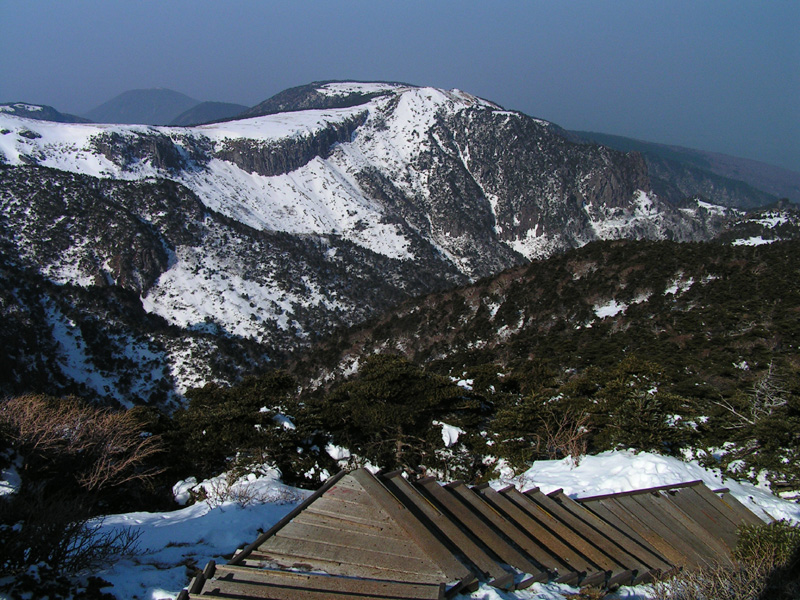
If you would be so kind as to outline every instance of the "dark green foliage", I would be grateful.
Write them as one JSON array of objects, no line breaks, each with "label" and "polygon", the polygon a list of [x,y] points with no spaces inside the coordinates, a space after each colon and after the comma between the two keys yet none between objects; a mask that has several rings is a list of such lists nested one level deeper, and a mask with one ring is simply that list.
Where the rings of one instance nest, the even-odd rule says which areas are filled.
[{"label": "dark green foliage", "polygon": [[719,442],[726,441],[734,443],[722,455],[722,466],[728,468],[738,475],[755,478],[760,474],[766,475],[774,491],[795,491],[800,489],[800,372],[793,366],[780,366],[772,362],[768,370],[754,380],[748,390],[712,400],[713,413],[708,423],[709,439]]},{"label": "dark green foliage", "polygon": [[678,396],[662,391],[664,379],[659,367],[653,363],[629,356],[611,369],[589,368],[580,376],[562,388],[563,398],[562,403],[571,404],[591,415],[589,426],[593,433],[590,448],[599,451],[617,448],[629,448],[666,453],[674,453],[684,446],[691,431],[677,415],[686,415],[687,402]]},{"label": "dark green foliage", "polygon": [[[336,388],[316,405],[320,420],[332,434],[333,441],[375,464],[389,469],[402,468],[414,470],[421,466],[437,467],[437,451],[444,448],[440,427],[433,423],[437,421],[475,431],[481,420],[483,405],[480,398],[444,377],[430,373],[400,357],[391,355],[376,355],[366,359],[357,377]],[[472,472],[478,466],[468,465],[466,469]],[[444,461],[444,454],[438,456]]]},{"label": "dark green foliage", "polygon": [[[280,371],[273,371],[262,376],[249,378],[236,387],[224,387],[211,384],[187,392],[188,407],[173,414],[174,428],[169,437],[171,447],[184,475],[190,474],[201,478],[214,475],[230,467],[269,463],[280,469],[286,483],[309,485],[319,481],[319,473],[322,468],[336,470],[328,456],[318,450],[325,447],[326,438],[315,429],[313,419],[305,417],[305,409],[296,400],[296,384],[293,378]],[[280,415],[294,421],[295,428],[287,428],[282,424]],[[304,476],[310,469],[315,469],[315,476]]]},{"label": "dark green foliage", "polygon": [[[298,367],[316,378],[329,374],[345,352],[351,357],[394,349],[430,371],[474,380],[474,389],[498,408],[489,428],[499,441],[490,452],[523,463],[540,455],[532,445],[541,433],[542,411],[546,404],[561,416],[568,407],[576,417],[590,412],[590,450],[629,447],[675,453],[685,448],[718,448],[732,441],[737,447],[721,466],[743,459],[746,471],[756,474],[764,468],[778,490],[800,489],[800,475],[793,475],[798,455],[796,404],[800,386],[795,382],[800,341],[800,242],[789,241],[754,247],[690,243],[613,241],[592,243],[580,249],[504,273],[468,286],[405,304],[386,317],[338,337],[338,351],[327,353],[328,367],[321,366],[314,351]],[[748,410],[755,385],[774,364],[783,374],[788,390],[786,403],[775,410],[774,419],[732,427],[731,414],[719,405],[729,403],[737,410]],[[599,317],[595,310],[613,300],[628,307],[614,316]]]},{"label": "dark green foliage", "polygon": [[733,555],[736,560],[744,561],[768,554],[772,556],[778,565],[785,565],[793,559],[797,559],[796,555],[800,548],[800,525],[792,524],[784,520],[780,520],[763,525],[742,525],[739,529],[739,535]]}]

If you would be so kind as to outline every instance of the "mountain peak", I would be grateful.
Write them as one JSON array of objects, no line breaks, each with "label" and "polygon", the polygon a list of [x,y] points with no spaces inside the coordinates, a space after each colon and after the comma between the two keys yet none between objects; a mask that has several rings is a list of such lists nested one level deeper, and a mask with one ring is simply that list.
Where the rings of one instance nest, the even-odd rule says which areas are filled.
[{"label": "mountain peak", "polygon": [[405,87],[413,87],[406,84],[387,82],[363,82],[327,80],[314,82],[284,90],[246,111],[239,117],[246,118],[288,112],[317,109],[344,108],[365,104],[375,97],[391,94],[398,88]]},{"label": "mountain peak", "polygon": [[179,92],[165,88],[131,90],[124,92],[86,113],[86,117],[96,122],[103,123],[134,124],[165,125],[184,112],[199,104],[199,101]]},{"label": "mountain peak", "polygon": [[430,87],[423,87],[400,82],[327,80],[314,82],[282,91],[238,116],[236,118],[248,118],[286,112],[295,112],[304,110],[346,108],[363,105],[378,97],[397,95],[408,92],[427,90],[430,99],[435,100],[434,96],[440,95],[440,99],[446,98],[455,102],[464,102],[474,105],[480,104],[493,109],[502,109],[499,105],[487,101],[457,89],[447,90]]}]

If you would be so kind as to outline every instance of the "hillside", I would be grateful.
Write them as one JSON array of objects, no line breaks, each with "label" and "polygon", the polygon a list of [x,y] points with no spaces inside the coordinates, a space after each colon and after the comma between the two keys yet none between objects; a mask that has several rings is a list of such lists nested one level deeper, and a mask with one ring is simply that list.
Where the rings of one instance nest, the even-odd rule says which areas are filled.
[{"label": "hillside", "polygon": [[577,131],[569,133],[571,139],[585,140],[602,144],[621,151],[642,153],[647,163],[654,190],[662,197],[676,202],[688,196],[700,195],[717,204],[747,208],[765,205],[785,197],[796,203],[800,201],[800,174],[781,168],[751,160],[676,146],[653,143],[614,135],[592,132]]},{"label": "hillside", "polygon": [[[534,459],[626,448],[697,457],[736,476],[769,481],[773,491],[797,496],[800,485],[800,403],[800,320],[799,240],[750,245],[624,241],[599,242],[459,288],[411,301],[366,324],[337,334],[291,366],[307,395],[306,408],[291,413],[300,424],[317,410],[334,443],[387,468],[400,468],[409,459],[468,480],[480,477],[487,467],[475,458],[492,453],[519,467]],[[436,451],[436,423],[446,423],[462,430],[459,449]],[[408,445],[412,459],[401,458],[392,445],[395,434]],[[371,425],[356,426],[337,415],[357,415]],[[795,236],[800,221],[794,212]],[[383,427],[380,438],[371,427]]]},{"label": "hillside", "polygon": [[[0,190],[6,263],[53,284],[136,295],[142,310],[193,339],[200,332],[221,344],[255,344],[262,359],[234,361],[222,371],[210,365],[208,355],[178,348],[166,351],[168,396],[178,398],[187,387],[211,381],[232,382],[264,360],[278,361],[338,327],[362,321],[409,298],[457,285],[600,239],[666,239],[680,241],[709,239],[736,215],[695,199],[679,208],[653,194],[644,162],[639,156],[566,140],[557,127],[464,93],[396,84],[316,83],[279,94],[258,110],[280,112],[195,127],[52,123],[0,113],[0,162],[5,164]],[[59,389],[79,389],[85,378],[52,342],[46,355],[16,359],[14,391],[24,390],[39,359],[51,375],[36,382]],[[88,387],[87,394],[126,403],[147,402],[111,379]],[[132,380],[144,379],[151,370],[143,356],[129,354]],[[36,337],[55,340],[61,335],[49,321],[38,321]],[[16,297],[7,297],[8,305],[20,315],[32,310]],[[99,355],[84,362],[90,370],[99,367]]]},{"label": "hillside", "polygon": [[[677,385],[689,388],[712,381],[724,392],[729,391],[780,356],[794,364],[800,337],[796,315],[800,308],[798,214],[793,212],[793,240],[761,245],[616,241],[593,243],[577,250],[509,270],[471,285],[408,302],[383,316],[331,338],[298,364],[297,371],[322,382],[337,373],[350,372],[364,357],[379,352],[399,353],[416,363],[437,365],[437,369],[460,377],[464,371],[483,364],[524,365],[529,361],[549,363],[556,373],[613,366],[627,356],[639,355],[669,368]],[[743,219],[739,226],[749,236],[758,219]],[[312,372],[309,367],[322,364],[326,367]]]}]

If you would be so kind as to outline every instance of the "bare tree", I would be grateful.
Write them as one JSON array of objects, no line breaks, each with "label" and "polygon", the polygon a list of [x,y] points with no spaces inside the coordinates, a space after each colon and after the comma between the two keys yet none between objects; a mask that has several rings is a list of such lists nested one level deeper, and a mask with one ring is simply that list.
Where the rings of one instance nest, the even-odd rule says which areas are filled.
[{"label": "bare tree", "polygon": [[540,423],[541,431],[536,434],[536,453],[544,453],[551,459],[557,459],[570,455],[577,466],[587,450],[589,432],[588,425],[590,418],[590,414],[570,408],[558,414],[555,410],[545,410],[540,417]]},{"label": "bare tree", "polygon": [[7,400],[0,404],[0,423],[6,425],[7,434],[12,445],[22,456],[62,456],[75,457],[75,479],[81,487],[90,492],[152,477],[158,470],[143,468],[149,459],[162,449],[158,437],[143,435],[136,417],[128,412],[114,412],[108,409],[91,406],[75,398],[58,399],[37,395],[26,395]]},{"label": "bare tree", "polygon": [[778,409],[787,404],[788,389],[782,377],[777,371],[773,362],[771,361],[768,369],[753,385],[751,393],[747,398],[747,402],[741,407],[726,399],[720,399],[713,403],[730,413],[734,418],[734,423],[728,427],[734,429],[742,429],[754,425],[762,419],[771,415]]}]

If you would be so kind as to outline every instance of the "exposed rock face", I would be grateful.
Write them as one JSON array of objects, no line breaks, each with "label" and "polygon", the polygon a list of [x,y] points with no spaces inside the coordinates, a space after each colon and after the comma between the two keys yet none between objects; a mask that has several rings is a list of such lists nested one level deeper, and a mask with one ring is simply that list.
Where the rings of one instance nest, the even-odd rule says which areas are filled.
[{"label": "exposed rock face", "polygon": [[570,132],[561,130],[560,134],[573,141],[597,143],[626,152],[632,151],[641,153],[647,163],[653,189],[661,198],[677,204],[688,197],[701,196],[710,202],[730,207],[751,208],[773,203],[783,196],[800,203],[800,174],[760,162],[722,154],[649,142],[618,136],[593,132]]},{"label": "exposed rock face", "polygon": [[367,112],[334,123],[309,135],[298,138],[290,138],[267,142],[243,138],[224,141],[221,148],[214,152],[214,157],[234,164],[247,172],[269,177],[292,172],[304,166],[317,157],[325,159],[329,157],[333,148],[337,144],[349,142],[355,130],[364,123],[367,117]]}]

